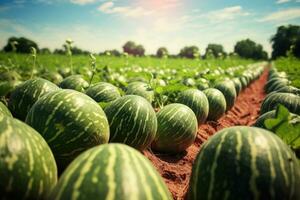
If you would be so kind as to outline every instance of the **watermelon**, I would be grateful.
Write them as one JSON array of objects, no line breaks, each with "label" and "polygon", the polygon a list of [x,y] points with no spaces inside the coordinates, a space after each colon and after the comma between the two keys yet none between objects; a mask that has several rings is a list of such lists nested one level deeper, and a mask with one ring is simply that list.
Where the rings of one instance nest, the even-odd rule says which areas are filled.
[{"label": "watermelon", "polygon": [[267,96],[262,103],[260,113],[263,114],[269,111],[274,110],[275,110],[278,105],[281,104],[286,107],[289,111],[295,114],[300,115],[300,96],[294,95],[296,94],[286,93],[274,93],[272,94]]},{"label": "watermelon", "polygon": [[119,143],[124,143],[137,149],[142,150],[146,149],[150,145],[154,138],[156,134],[157,128],[157,121],[155,113],[151,105],[145,98],[135,95],[126,95],[122,97],[117,99],[107,106],[104,111],[105,111],[110,127],[110,142]]},{"label": "watermelon", "polygon": [[259,117],[253,125],[254,126],[260,128],[264,128],[264,129],[266,128],[264,124],[264,122],[266,119],[270,119],[275,117],[276,115],[276,110],[273,110],[269,111],[265,113],[260,116]]},{"label": "watermelon", "polygon": [[245,76],[241,76],[239,79],[241,83],[242,87],[242,89],[245,89],[248,85],[247,78]]},{"label": "watermelon", "polygon": [[230,80],[227,80],[219,83],[215,85],[215,88],[222,92],[225,98],[226,102],[226,110],[230,110],[233,107],[237,96],[235,87],[234,83]]},{"label": "watermelon", "polygon": [[44,199],[55,185],[57,181],[57,167],[52,153],[49,147],[45,141],[40,135],[40,134],[26,124],[16,119],[0,115],[0,175],[1,179],[0,184],[0,193],[1,199]]},{"label": "watermelon", "polygon": [[65,78],[71,75],[71,68],[69,67],[63,67],[59,69],[58,72],[60,74]]},{"label": "watermelon", "polygon": [[22,83],[21,80],[20,82],[21,76],[15,71],[6,71],[4,72],[0,71],[0,96],[5,96],[10,94],[18,85]]},{"label": "watermelon", "polygon": [[276,92],[281,93],[292,93],[297,95],[300,96],[300,89],[297,88],[292,86],[286,86],[282,87],[277,90],[276,91]]},{"label": "watermelon", "polygon": [[268,81],[265,86],[265,88],[264,86],[266,92],[268,93],[272,92],[275,88],[280,86],[283,87],[281,86],[285,86],[289,83],[288,79],[282,78],[276,77],[278,78],[273,78],[269,80]]},{"label": "watermelon", "polygon": [[38,100],[27,115],[26,122],[40,133],[48,143],[55,157],[59,170],[63,169],[78,155],[82,152],[90,148],[100,144],[107,143],[109,139],[109,126],[105,114],[101,108],[93,99],[82,93],[72,90],[63,89],[49,93]]},{"label": "watermelon", "polygon": [[8,108],[0,101],[0,115],[3,114],[1,115],[12,117],[12,115]]},{"label": "watermelon", "polygon": [[50,92],[59,90],[59,88],[54,84],[47,80],[40,78],[34,78],[36,79],[31,79],[26,81],[13,90],[9,99],[8,106],[14,117],[15,117],[23,121],[25,120],[26,116],[30,109],[36,101],[44,95]]},{"label": "watermelon", "polygon": [[104,82],[100,82],[100,83],[95,84],[87,89],[86,92],[86,94],[92,98],[97,102],[109,102],[121,97],[120,93],[117,87],[109,83]]},{"label": "watermelon", "polygon": [[240,126],[242,127],[232,127],[223,129],[214,135],[202,146],[199,154],[198,154],[193,166],[188,196],[190,200],[203,199],[291,199],[300,199],[300,192],[299,188],[300,182],[300,166],[294,154],[286,144],[277,136],[271,132],[259,128]]},{"label": "watermelon", "polygon": [[132,82],[128,84],[126,91],[126,95],[137,95],[143,97],[149,101],[151,104],[154,99],[154,93],[150,86],[148,84],[141,82]]},{"label": "watermelon", "polygon": [[199,125],[205,122],[207,118],[209,109],[209,104],[206,95],[202,92],[196,89],[189,89],[180,93],[180,94],[177,100],[177,103],[181,103],[187,106],[192,109],[195,114],[197,118],[198,124]]},{"label": "watermelon", "polygon": [[207,97],[209,104],[209,111],[208,118],[206,119],[210,120],[215,121],[222,117],[225,113],[226,109],[226,100],[222,92],[217,89],[213,88],[210,88],[203,91],[204,93]]},{"label": "watermelon", "polygon": [[88,88],[89,85],[87,81],[85,81],[83,77],[80,75],[71,75],[64,79],[58,86],[64,89],[72,89],[80,92],[84,92],[86,88]]},{"label": "watermelon", "polygon": [[43,73],[42,77],[52,82],[57,85],[59,85],[63,80],[62,74],[61,76],[58,72],[48,72],[44,74]]},{"label": "watermelon", "polygon": [[77,199],[79,200],[90,199],[128,200],[131,199],[154,199],[171,200],[172,197],[160,175],[158,173],[149,160],[136,150],[126,145],[120,144],[105,144],[93,148],[83,153],[71,163],[62,175],[56,186],[50,195],[50,199],[62,200],[67,199]]},{"label": "watermelon", "polygon": [[151,146],[153,150],[166,153],[178,153],[183,151],[187,148],[194,143],[197,133],[198,126],[196,117],[193,111],[188,107],[182,104],[174,103],[166,106],[160,110],[157,114],[158,127],[156,136]]},{"label": "watermelon", "polygon": [[240,80],[241,79],[235,78],[231,80],[233,81],[236,91],[237,96],[241,91],[242,89],[242,85]]}]

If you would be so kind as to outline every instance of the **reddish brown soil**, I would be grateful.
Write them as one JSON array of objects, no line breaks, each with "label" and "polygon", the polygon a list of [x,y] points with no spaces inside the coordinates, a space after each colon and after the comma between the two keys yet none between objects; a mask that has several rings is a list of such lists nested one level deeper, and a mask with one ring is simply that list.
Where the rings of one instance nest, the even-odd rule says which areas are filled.
[{"label": "reddish brown soil", "polygon": [[259,114],[260,106],[265,96],[263,88],[267,80],[267,71],[265,71],[259,79],[253,82],[250,86],[240,93],[233,108],[229,111],[220,119],[216,122],[210,121],[200,126],[197,135],[197,137],[193,145],[188,148],[185,152],[177,155],[167,155],[154,153],[148,150],[143,152],[146,157],[152,162],[164,179],[175,200],[181,200],[185,199],[188,188],[192,165],[201,147],[201,144],[207,140],[212,135],[216,132],[224,128],[232,126],[243,125],[249,126],[255,122]]}]

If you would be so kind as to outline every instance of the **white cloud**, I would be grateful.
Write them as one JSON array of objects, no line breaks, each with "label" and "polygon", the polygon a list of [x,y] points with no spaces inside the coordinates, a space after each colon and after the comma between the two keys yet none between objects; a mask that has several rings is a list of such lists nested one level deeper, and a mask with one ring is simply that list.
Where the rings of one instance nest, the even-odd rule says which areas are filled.
[{"label": "white cloud", "polygon": [[286,3],[291,1],[289,0],[277,0],[276,3],[277,4],[281,4]]},{"label": "white cloud", "polygon": [[212,21],[219,21],[232,20],[236,18],[241,16],[245,16],[249,15],[249,13],[243,10],[244,9],[240,6],[234,6],[230,7],[227,7],[220,10],[218,10],[212,11],[206,14],[205,15]]},{"label": "white cloud", "polygon": [[291,9],[282,10],[275,12],[272,13],[259,20],[261,22],[282,22],[295,19],[300,18],[300,8],[289,8]]},{"label": "white cloud", "polygon": [[139,6],[135,7],[131,6],[115,6],[114,2],[110,1],[103,3],[102,5],[98,7],[98,10],[104,13],[109,14],[121,14],[128,17],[135,17],[144,16],[148,15],[152,13],[152,11],[148,11],[143,8],[144,7]]},{"label": "white cloud", "polygon": [[96,2],[96,0],[70,0],[70,2],[76,4],[83,5]]}]

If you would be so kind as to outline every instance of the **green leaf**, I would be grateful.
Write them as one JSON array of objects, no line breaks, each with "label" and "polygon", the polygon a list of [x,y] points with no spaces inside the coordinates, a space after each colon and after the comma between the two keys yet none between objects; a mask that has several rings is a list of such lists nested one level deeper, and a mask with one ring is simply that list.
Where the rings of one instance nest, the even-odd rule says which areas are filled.
[{"label": "green leaf", "polygon": [[268,119],[264,122],[267,129],[273,132],[282,139],[285,143],[291,147],[291,149],[295,151],[295,152],[299,152],[300,148],[300,116],[293,114],[289,113],[288,109],[281,105],[280,104],[277,108],[276,113],[276,117],[273,119]]}]

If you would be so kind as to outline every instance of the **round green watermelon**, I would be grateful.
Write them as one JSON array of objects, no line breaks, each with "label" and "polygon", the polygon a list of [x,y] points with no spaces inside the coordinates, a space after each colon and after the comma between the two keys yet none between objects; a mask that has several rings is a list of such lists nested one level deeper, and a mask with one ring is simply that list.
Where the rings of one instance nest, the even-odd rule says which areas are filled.
[{"label": "round green watermelon", "polygon": [[97,102],[109,102],[121,97],[120,93],[117,87],[109,83],[103,82],[101,82],[94,85],[93,85],[86,90],[86,94],[92,98]]},{"label": "round green watermelon", "polygon": [[1,179],[0,184],[0,193],[1,199],[45,199],[45,198],[56,184],[57,180],[57,167],[52,153],[49,147],[45,141],[40,135],[40,134],[26,124],[16,119],[0,115],[0,175]]},{"label": "round green watermelon", "polygon": [[145,98],[135,95],[126,95],[122,97],[117,99],[107,106],[104,111],[105,111],[110,127],[110,142],[119,143],[124,143],[137,149],[142,150],[146,149],[152,142],[156,134],[157,128],[157,122],[156,115],[151,105]]},{"label": "round green watermelon", "polygon": [[49,199],[63,200],[68,199],[76,199],[80,200],[93,199],[103,199],[116,200],[145,199],[149,200],[153,199],[171,200],[172,197],[160,175],[158,173],[149,160],[136,150],[126,145],[120,144],[105,144],[93,148],[83,153],[71,163],[62,175],[58,183],[52,192]]},{"label": "round green watermelon", "polygon": [[230,80],[229,80],[222,82],[215,85],[215,88],[222,92],[225,98],[226,102],[226,110],[230,110],[233,107],[237,96],[235,87],[234,83]]},{"label": "round green watermelon", "polygon": [[36,79],[31,79],[26,81],[13,90],[9,99],[8,106],[14,117],[15,117],[23,121],[25,120],[27,114],[35,102],[44,95],[50,92],[59,90],[58,86],[57,86],[49,81],[41,78],[34,78]]},{"label": "round green watermelon", "polygon": [[177,100],[177,103],[180,103],[185,105],[192,109],[195,114],[197,118],[198,124],[199,125],[205,122],[207,118],[209,110],[209,104],[207,98],[205,94],[199,90],[195,89],[189,89],[180,93],[180,94]]},{"label": "round green watermelon", "polygon": [[154,93],[153,91],[147,83],[139,82],[132,82],[128,84],[126,91],[126,95],[137,95],[143,97],[149,101],[151,104],[154,99]]},{"label": "round green watermelon", "polygon": [[105,114],[101,108],[93,99],[82,93],[72,90],[63,89],[49,93],[38,100],[27,115],[26,122],[40,133],[48,143],[55,157],[59,170],[63,169],[78,155],[82,152],[90,148],[100,144],[107,143],[109,139],[109,126]]},{"label": "round green watermelon", "polygon": [[8,108],[0,101],[0,114],[1,114],[5,116],[12,117],[12,115]]},{"label": "round green watermelon", "polygon": [[52,82],[57,85],[59,85],[63,80],[62,74],[61,76],[58,72],[51,71],[53,72],[48,72],[42,75],[42,77]]},{"label": "round green watermelon", "polygon": [[286,144],[278,137],[273,133],[263,129],[251,127],[234,127],[223,129],[214,135],[204,143],[195,161],[193,166],[188,195],[188,200],[205,199],[217,200],[222,199],[300,199],[300,192],[299,188],[300,182],[300,166],[294,154]]},{"label": "round green watermelon", "polygon": [[213,88],[210,88],[203,91],[204,93],[207,97],[209,104],[209,111],[208,118],[206,119],[210,120],[215,121],[222,117],[225,113],[226,109],[226,100],[222,92],[217,89]]},{"label": "round green watermelon", "polygon": [[242,90],[242,86],[241,82],[239,78],[235,78],[231,80],[233,81],[236,91],[237,96],[241,91]]},{"label": "round green watermelon", "polygon": [[183,151],[187,148],[194,143],[197,133],[198,126],[196,117],[193,111],[188,107],[182,104],[174,103],[175,104],[170,104],[161,109],[157,114],[158,127],[156,136],[151,146],[153,150],[166,153],[178,153]]},{"label": "round green watermelon", "polygon": [[264,100],[261,106],[261,108],[260,113],[263,114],[269,111],[274,110],[275,110],[278,105],[280,104],[284,106],[291,112],[295,114],[300,115],[300,96],[294,95],[296,94],[286,93],[275,93],[268,95]]},{"label": "round green watermelon", "polygon": [[88,82],[84,80],[84,78],[80,75],[71,75],[64,79],[58,86],[64,89],[72,89],[80,92],[84,92],[88,87],[89,86]]}]

